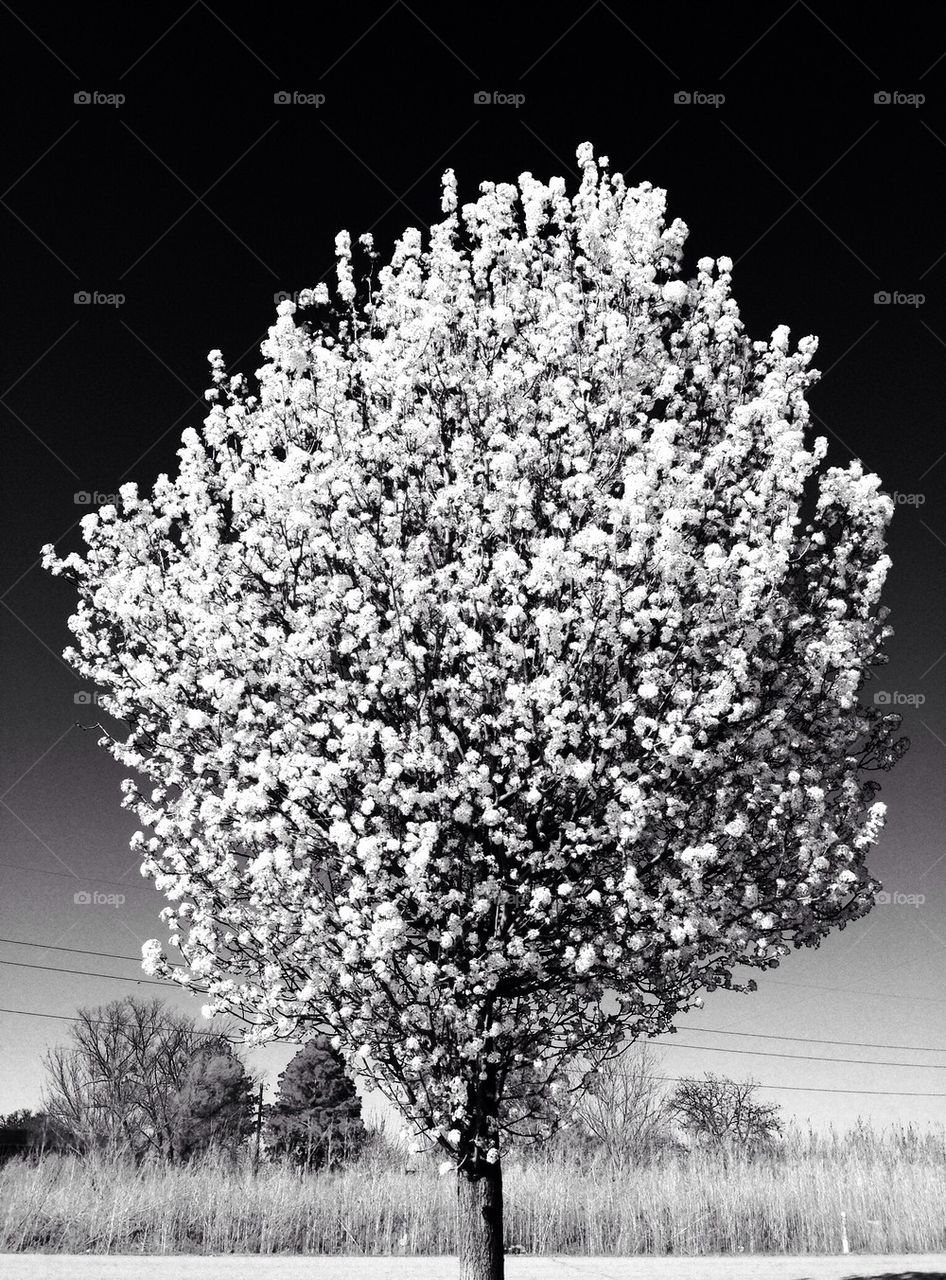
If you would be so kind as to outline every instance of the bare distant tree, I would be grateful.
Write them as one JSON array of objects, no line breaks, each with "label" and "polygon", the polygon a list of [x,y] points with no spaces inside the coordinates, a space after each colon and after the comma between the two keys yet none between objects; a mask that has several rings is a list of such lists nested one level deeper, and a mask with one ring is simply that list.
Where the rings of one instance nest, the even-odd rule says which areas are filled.
[{"label": "bare distant tree", "polygon": [[614,1165],[620,1167],[639,1162],[668,1132],[668,1119],[662,1083],[657,1074],[657,1061],[652,1047],[644,1042],[600,1064],[590,1077],[573,1110],[573,1116],[579,1127],[595,1141]]},{"label": "bare distant tree", "polygon": [[782,1123],[775,1105],[763,1103],[756,1098],[757,1083],[753,1081],[737,1081],[707,1073],[703,1079],[688,1078],[679,1083],[668,1103],[668,1111],[690,1135],[700,1141],[723,1145],[757,1148],[770,1142],[782,1134]]},{"label": "bare distant tree", "polygon": [[226,1038],[199,1031],[189,1018],[166,1007],[159,999],[146,1001],[131,997],[94,1009],[80,1008],[68,1045],[53,1048],[44,1059],[48,1075],[45,1104],[50,1114],[73,1134],[80,1148],[123,1148],[139,1155],[151,1150],[167,1157],[173,1154],[177,1098],[196,1053],[229,1048]]}]

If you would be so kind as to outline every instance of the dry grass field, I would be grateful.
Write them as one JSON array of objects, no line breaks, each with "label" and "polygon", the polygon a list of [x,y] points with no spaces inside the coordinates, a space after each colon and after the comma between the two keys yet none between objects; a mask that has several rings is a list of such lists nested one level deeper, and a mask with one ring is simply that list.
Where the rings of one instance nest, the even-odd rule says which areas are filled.
[{"label": "dry grass field", "polygon": [[[657,1153],[634,1167],[619,1168],[599,1159],[576,1160],[564,1143],[544,1155],[508,1159],[505,1168],[506,1243],[511,1253],[600,1256],[660,1255],[840,1254],[844,1230],[853,1254],[946,1253],[946,1142],[942,1135],[860,1130],[843,1136],[795,1135],[770,1153],[753,1157],[703,1151]],[[283,1165],[264,1163],[255,1174],[249,1161],[198,1160],[188,1165],[140,1164],[118,1159],[48,1156],[37,1161],[13,1160],[0,1168],[0,1252],[40,1251],[73,1254],[170,1254],[445,1255],[454,1251],[454,1186],[432,1163],[412,1173],[376,1146],[368,1156],[340,1171],[303,1175]]]}]

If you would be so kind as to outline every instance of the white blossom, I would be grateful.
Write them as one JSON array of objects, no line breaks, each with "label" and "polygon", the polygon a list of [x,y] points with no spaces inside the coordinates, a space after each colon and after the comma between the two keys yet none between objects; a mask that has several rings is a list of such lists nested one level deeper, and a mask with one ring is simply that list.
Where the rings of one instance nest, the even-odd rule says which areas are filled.
[{"label": "white blossom", "polygon": [[859,464],[826,468],[824,440],[811,438],[806,397],[816,343],[776,327],[769,341],[749,341],[730,291],[732,260],[700,258],[694,278],[684,275],[685,224],[665,221],[666,193],[645,183],[630,188],[582,143],[580,187],[570,196],[562,179],[483,185],[476,200],[460,205],[453,173],[445,175],[440,224],[406,231],[368,288],[347,231],[336,238],[337,287],[307,290],[304,321],[284,302],[263,346],[257,387],[229,376],[215,351],[204,428],[183,433],[178,474],[82,518],[85,555],[43,552],[47,568],[75,579],[79,597],[67,658],[84,679],[103,687],[128,731],[104,744],[139,780],[124,783],[144,870],[169,901],[162,917],[185,967],[170,969],[157,942],[145,944],[144,966],[208,994],[208,1010],[251,1017],[261,1038],[321,1023],[428,1140],[472,1161],[499,1159],[499,1102],[489,1091],[511,1062],[567,1060],[579,1043],[600,1049],[666,1030],[673,1016],[746,966],[768,968],[794,946],[810,946],[871,907],[875,885],[864,862],[884,819],[859,760],[887,769],[898,758],[897,719],[858,699],[889,632],[878,599],[889,564],[883,544],[893,505]]}]

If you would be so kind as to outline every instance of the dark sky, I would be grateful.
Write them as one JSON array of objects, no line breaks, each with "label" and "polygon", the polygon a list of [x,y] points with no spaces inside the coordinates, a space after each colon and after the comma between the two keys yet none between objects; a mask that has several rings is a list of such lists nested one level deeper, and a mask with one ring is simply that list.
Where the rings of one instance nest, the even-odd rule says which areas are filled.
[{"label": "dark sky", "polygon": [[[710,1069],[781,1086],[766,1094],[802,1118],[946,1121],[946,848],[944,844],[946,523],[943,518],[946,226],[941,205],[946,171],[945,50],[935,5],[746,4],[408,5],[213,7],[205,3],[59,6],[18,1],[0,6],[3,111],[0,413],[5,440],[0,624],[3,650],[3,781],[0,785],[0,1006],[56,1016],[150,986],[8,963],[135,977],[137,964],[81,951],[137,956],[141,940],[159,933],[159,896],[142,881],[127,846],[136,821],[119,808],[122,769],[95,745],[95,708],[74,701],[90,694],[61,660],[73,594],[37,565],[42,544],[78,550],[77,522],[91,507],[75,495],[111,495],[128,478],[149,489],[159,471],[173,471],[181,430],[200,421],[208,350],[219,347],[234,366],[252,373],[279,292],[312,286],[332,268],[335,232],[372,230],[383,252],[403,229],[439,219],[439,174],[453,166],[465,201],[483,179],[514,181],[522,171],[575,178],[575,146],[587,139],[633,182],[646,180],[669,190],[669,212],[690,226],[688,269],[704,254],[734,258],[734,291],[752,337],[766,337],[778,323],[819,336],[822,379],[810,402],[835,464],[859,455],[897,497],[887,595],[896,632],[880,685],[903,712],[913,749],[884,787],[890,822],[871,863],[893,898],[817,951],[793,956],[756,996],[714,995],[661,1056],[668,1076]],[[41,1049],[66,1035],[69,1023],[0,1012],[0,1111],[39,1101]],[[254,1054],[260,1067],[281,1066],[291,1049]],[[323,96],[322,102],[277,103],[278,94]],[[866,1066],[808,1058],[874,1059]],[[476,102],[482,92],[521,100]],[[888,1048],[809,1043],[832,1039]],[[91,893],[125,900],[82,902]]]}]

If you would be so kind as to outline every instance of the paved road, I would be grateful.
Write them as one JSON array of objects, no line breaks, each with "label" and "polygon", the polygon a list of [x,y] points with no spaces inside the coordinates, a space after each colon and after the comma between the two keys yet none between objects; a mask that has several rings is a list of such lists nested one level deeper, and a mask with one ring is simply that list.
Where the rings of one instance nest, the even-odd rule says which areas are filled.
[{"label": "paved road", "polygon": [[[246,1255],[194,1256],[18,1254],[0,1253],[0,1276],[5,1280],[455,1280],[456,1260],[450,1257],[298,1257]],[[506,1258],[506,1280],[946,1280],[946,1255],[882,1255],[778,1257],[760,1256],[680,1258],[600,1258],[571,1256]]]}]

